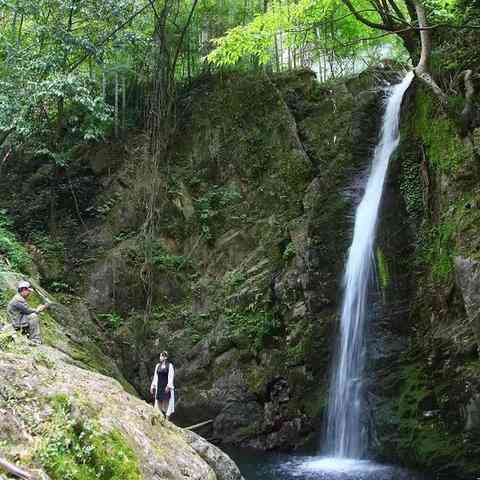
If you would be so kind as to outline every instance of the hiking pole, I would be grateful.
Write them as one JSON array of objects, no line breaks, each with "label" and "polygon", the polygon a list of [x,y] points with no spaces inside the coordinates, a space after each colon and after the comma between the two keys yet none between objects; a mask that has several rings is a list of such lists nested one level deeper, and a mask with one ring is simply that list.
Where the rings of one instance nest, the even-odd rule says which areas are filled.
[{"label": "hiking pole", "polygon": [[32,285],[32,287],[35,292],[40,298],[43,303],[47,306],[47,308],[59,306],[62,305],[57,302],[53,301],[49,298],[48,294],[44,289],[39,286],[36,286]]}]

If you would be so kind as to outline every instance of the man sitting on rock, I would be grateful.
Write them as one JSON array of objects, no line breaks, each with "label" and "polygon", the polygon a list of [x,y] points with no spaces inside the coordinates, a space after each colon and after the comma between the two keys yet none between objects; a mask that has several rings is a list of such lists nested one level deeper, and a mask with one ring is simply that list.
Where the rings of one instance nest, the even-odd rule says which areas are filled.
[{"label": "man sitting on rock", "polygon": [[40,328],[38,314],[47,308],[47,304],[40,305],[35,309],[30,308],[26,300],[33,290],[30,283],[26,281],[20,281],[17,288],[17,294],[9,301],[7,308],[7,312],[14,328],[18,331],[24,331],[28,329],[29,337],[33,344],[38,345],[42,343],[40,332]]}]

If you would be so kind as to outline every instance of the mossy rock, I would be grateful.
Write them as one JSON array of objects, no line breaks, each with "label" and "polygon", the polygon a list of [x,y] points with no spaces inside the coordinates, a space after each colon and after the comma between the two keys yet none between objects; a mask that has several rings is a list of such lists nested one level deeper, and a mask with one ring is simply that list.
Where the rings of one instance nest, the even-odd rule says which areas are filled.
[{"label": "mossy rock", "polygon": [[[21,436],[9,436],[10,440],[2,446],[4,453],[10,461],[15,461],[15,451],[22,449],[22,467],[34,471],[47,472],[52,479],[69,478],[80,480],[99,478],[111,480],[137,479],[148,480],[157,478],[159,473],[163,476],[174,479],[192,478],[213,480],[225,473],[224,469],[228,467],[232,480],[242,480],[240,472],[222,452],[208,452],[210,446],[205,441],[200,445],[194,445],[181,429],[164,420],[157,410],[125,392],[119,383],[107,377],[77,367],[64,362],[65,356],[49,347],[30,348],[22,354],[5,354],[0,352],[0,374],[9,381],[0,387],[0,407],[9,409],[19,429],[28,433],[27,441]],[[51,362],[48,367],[39,363],[33,364],[32,355],[39,352],[43,353]]]}]

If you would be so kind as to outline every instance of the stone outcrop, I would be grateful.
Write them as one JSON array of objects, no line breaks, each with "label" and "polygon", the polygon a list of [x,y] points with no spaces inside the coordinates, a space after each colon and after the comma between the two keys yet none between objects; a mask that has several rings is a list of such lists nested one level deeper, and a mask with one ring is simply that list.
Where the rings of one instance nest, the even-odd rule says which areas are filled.
[{"label": "stone outcrop", "polygon": [[127,393],[118,382],[99,374],[69,364],[70,358],[48,347],[31,348],[25,345],[20,353],[0,353],[0,373],[3,380],[0,389],[0,404],[2,415],[2,438],[7,446],[6,452],[13,458],[23,458],[35,468],[41,468],[42,458],[37,456],[49,439],[40,432],[49,432],[55,421],[55,401],[64,398],[68,401],[72,421],[95,422],[99,434],[108,434],[114,431],[121,436],[134,453],[136,463],[143,479],[155,479],[168,478],[177,479],[242,480],[236,465],[220,450],[199,437],[192,441],[194,434],[186,432],[163,419],[151,406]]},{"label": "stone outcrop", "polygon": [[[200,437],[182,429],[165,420],[159,411],[125,390],[118,381],[95,371],[93,367],[69,355],[74,346],[83,346],[88,358],[89,347],[78,338],[71,340],[67,315],[72,315],[68,308],[55,304],[53,315],[64,324],[57,324],[53,317],[41,319],[45,334],[55,325],[55,337],[46,336],[46,342],[51,345],[31,346],[26,338],[12,329],[7,323],[4,313],[0,313],[0,376],[2,380],[0,387],[0,439],[2,443],[2,455],[43,480],[69,478],[86,464],[90,474],[102,476],[104,471],[110,472],[108,478],[120,480],[154,479],[243,480],[239,470],[228,456]],[[3,273],[0,277],[0,290],[5,297],[18,280],[19,274]],[[99,352],[97,361],[106,363],[112,361]],[[85,343],[95,341],[90,337]]]}]

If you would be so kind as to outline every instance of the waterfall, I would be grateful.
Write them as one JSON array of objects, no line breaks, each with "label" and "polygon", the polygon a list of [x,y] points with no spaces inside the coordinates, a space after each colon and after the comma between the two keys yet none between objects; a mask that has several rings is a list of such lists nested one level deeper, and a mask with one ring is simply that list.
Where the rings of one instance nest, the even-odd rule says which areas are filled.
[{"label": "waterfall", "polygon": [[341,334],[330,387],[327,433],[327,446],[329,453],[336,457],[351,458],[362,458],[366,452],[367,443],[366,432],[362,430],[362,415],[366,415],[364,402],[365,334],[365,324],[368,313],[367,302],[368,291],[374,267],[374,244],[380,204],[390,158],[399,144],[399,122],[402,99],[413,78],[413,72],[409,72],[401,83],[389,88],[386,99],[380,138],[374,152],[371,170],[364,195],[356,211],[353,237],[344,274],[344,295],[341,313]]}]

